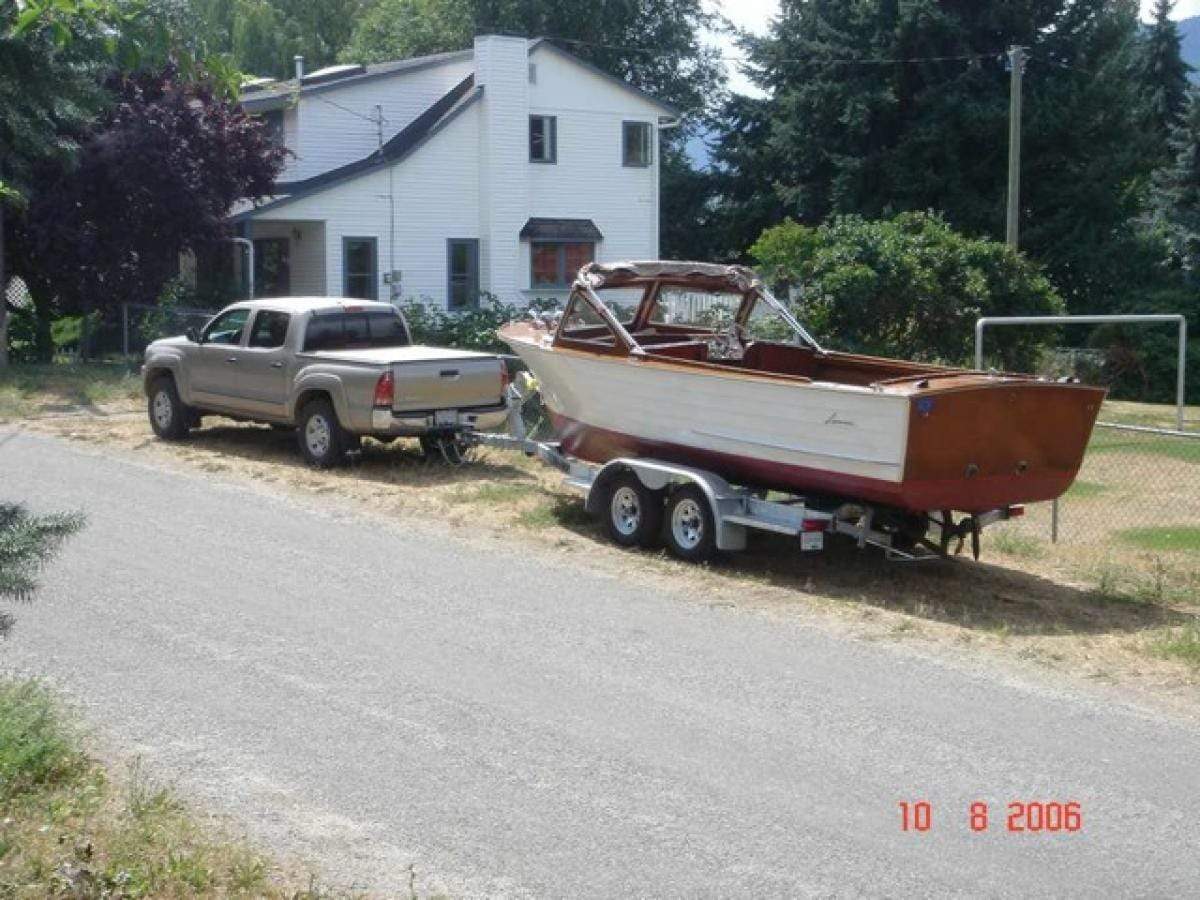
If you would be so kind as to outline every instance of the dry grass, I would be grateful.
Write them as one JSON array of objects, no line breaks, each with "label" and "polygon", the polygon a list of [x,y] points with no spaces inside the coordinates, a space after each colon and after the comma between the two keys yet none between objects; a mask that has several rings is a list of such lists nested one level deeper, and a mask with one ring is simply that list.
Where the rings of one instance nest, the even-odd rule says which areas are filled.
[{"label": "dry grass", "polygon": [[0,898],[80,897],[209,897],[246,896],[302,900],[327,896],[310,877],[297,879],[242,842],[216,837],[166,788],[152,784],[138,765],[116,778],[82,751],[80,734],[49,693],[33,682],[0,681]]},{"label": "dry grass", "polygon": [[0,369],[0,422],[60,414],[85,412],[102,413],[106,411],[127,409],[141,398],[141,376],[131,372],[122,364],[81,364],[14,365],[6,369]]},{"label": "dry grass", "polygon": [[[766,614],[810,617],[868,639],[915,641],[930,649],[992,653],[1012,661],[1137,688],[1190,705],[1199,700],[1200,669],[1185,654],[1161,654],[1155,646],[1195,623],[1200,610],[1200,568],[1181,554],[1152,554],[1127,544],[1097,554],[1095,544],[1050,544],[1037,510],[1017,529],[995,531],[985,542],[985,561],[906,565],[889,562],[835,538],[824,553],[801,555],[787,539],[757,534],[746,552],[703,568],[678,563],[661,552],[625,552],[609,544],[598,525],[585,515],[578,497],[562,487],[558,473],[519,454],[485,448],[466,469],[426,463],[414,441],[384,445],[368,440],[360,457],[343,469],[323,473],[303,466],[290,433],[213,418],[187,442],[171,446],[154,439],[142,414],[121,417],[44,419],[29,426],[78,441],[119,447],[160,463],[264,482],[288,491],[335,496],[362,509],[398,519],[432,520],[447,524],[468,539],[481,533],[524,542],[529,551],[572,555],[581,565],[654,583],[712,605],[755,609]],[[1113,486],[1120,470],[1089,470],[1084,480],[1105,488],[1086,490],[1078,503],[1117,502],[1138,486]],[[1112,454],[1098,454],[1102,466],[1111,466]]]}]

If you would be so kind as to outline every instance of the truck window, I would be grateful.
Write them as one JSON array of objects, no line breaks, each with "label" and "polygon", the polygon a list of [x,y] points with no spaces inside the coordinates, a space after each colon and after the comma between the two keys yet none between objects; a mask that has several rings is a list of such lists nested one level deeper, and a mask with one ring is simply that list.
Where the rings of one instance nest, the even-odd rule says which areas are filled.
[{"label": "truck window", "polygon": [[384,312],[343,312],[313,315],[310,319],[305,333],[304,348],[305,352],[320,351],[386,348],[406,346],[411,342],[402,318],[396,313]]},{"label": "truck window", "polygon": [[249,341],[249,346],[254,348],[273,349],[282,347],[285,341],[290,320],[289,314],[271,310],[260,310],[255,317]]},{"label": "truck window", "polygon": [[249,309],[241,308],[226,312],[218,316],[207,325],[202,336],[202,342],[208,344],[236,345],[240,344],[244,328],[249,315]]}]

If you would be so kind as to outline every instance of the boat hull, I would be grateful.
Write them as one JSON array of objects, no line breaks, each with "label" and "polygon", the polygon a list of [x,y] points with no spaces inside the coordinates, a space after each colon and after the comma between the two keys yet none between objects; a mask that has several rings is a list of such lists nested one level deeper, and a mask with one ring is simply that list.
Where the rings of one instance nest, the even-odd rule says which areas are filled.
[{"label": "boat hull", "polygon": [[913,511],[948,509],[973,512],[1058,498],[1075,479],[1104,391],[1075,385],[1061,385],[1022,378],[952,377],[942,389],[909,385],[891,390],[766,376],[734,368],[692,367],[654,358],[600,356],[514,338],[508,341],[539,379],[544,401],[565,452],[599,464],[623,455],[661,458],[714,471],[735,483],[801,493],[851,498]]}]

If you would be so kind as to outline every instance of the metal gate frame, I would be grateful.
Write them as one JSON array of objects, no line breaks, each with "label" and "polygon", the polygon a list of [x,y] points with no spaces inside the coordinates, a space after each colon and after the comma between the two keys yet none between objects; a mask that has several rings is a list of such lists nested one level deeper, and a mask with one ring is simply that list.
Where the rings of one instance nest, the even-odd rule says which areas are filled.
[{"label": "metal gate frame", "polygon": [[[982,317],[977,319],[975,327],[975,369],[983,370],[983,336],[986,327],[1001,325],[1056,325],[1089,324],[1176,324],[1178,328],[1178,356],[1176,400],[1176,432],[1110,423],[1097,422],[1098,426],[1122,430],[1161,433],[1194,437],[1194,433],[1185,432],[1185,389],[1187,342],[1187,318],[1181,314],[1122,314],[1114,315],[1011,316],[1007,317]],[[1051,541],[1057,543],[1059,519],[1059,499],[1052,501],[1051,522]]]}]

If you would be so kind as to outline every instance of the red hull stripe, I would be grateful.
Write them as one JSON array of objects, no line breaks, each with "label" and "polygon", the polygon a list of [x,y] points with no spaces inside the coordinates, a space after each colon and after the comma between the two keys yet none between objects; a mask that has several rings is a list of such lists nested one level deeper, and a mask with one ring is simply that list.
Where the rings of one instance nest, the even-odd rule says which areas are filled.
[{"label": "red hull stripe", "polygon": [[893,482],[639,438],[615,431],[594,427],[552,412],[551,418],[565,453],[599,464],[620,456],[660,458],[716,472],[734,483],[805,493],[818,493],[867,501],[917,511],[949,509],[966,512],[980,512],[1012,505],[1050,500],[1060,496],[1072,483],[1076,472],[1061,472],[933,480]]}]

